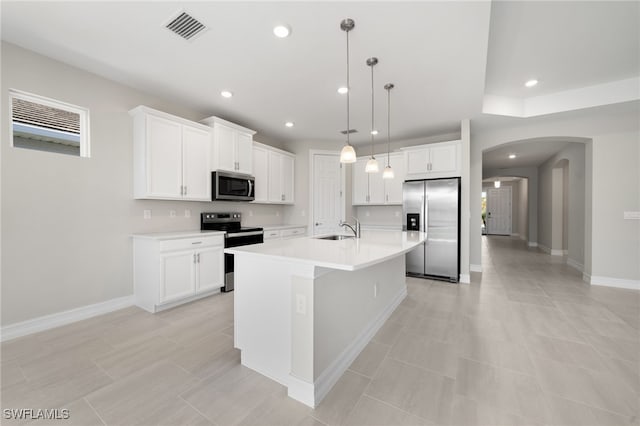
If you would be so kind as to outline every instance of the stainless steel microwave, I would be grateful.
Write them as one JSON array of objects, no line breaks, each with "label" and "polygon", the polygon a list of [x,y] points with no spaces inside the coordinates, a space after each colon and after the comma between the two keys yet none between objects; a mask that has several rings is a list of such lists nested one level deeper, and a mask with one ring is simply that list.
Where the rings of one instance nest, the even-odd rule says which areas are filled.
[{"label": "stainless steel microwave", "polygon": [[217,170],[212,173],[212,201],[222,200],[227,201],[253,201],[255,197],[255,178],[250,175]]}]

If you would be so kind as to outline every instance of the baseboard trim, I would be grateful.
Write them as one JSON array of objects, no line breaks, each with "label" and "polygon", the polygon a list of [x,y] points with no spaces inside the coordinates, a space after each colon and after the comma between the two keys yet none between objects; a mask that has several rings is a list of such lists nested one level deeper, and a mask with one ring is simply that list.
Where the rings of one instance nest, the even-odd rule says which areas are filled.
[{"label": "baseboard trim", "polygon": [[470,274],[460,274],[459,277],[459,282],[463,284],[470,284]]},{"label": "baseboard trim", "polygon": [[61,326],[128,307],[134,306],[134,295],[122,297],[113,299],[98,303],[39,317],[21,322],[4,326],[0,330],[0,341],[5,341]]},{"label": "baseboard trim", "polygon": [[472,264],[470,264],[470,271],[473,272],[482,272],[482,265]]},{"label": "baseboard trim", "polygon": [[585,275],[590,278],[588,282],[592,285],[611,287],[629,289],[636,290],[640,290],[640,280],[635,280],[615,278],[611,277],[597,276],[590,276],[586,274]]},{"label": "baseboard trim", "polygon": [[562,256],[565,254],[563,250],[552,249],[548,247],[541,244],[539,244],[536,246],[544,252],[552,256]]},{"label": "baseboard trim", "polygon": [[532,241],[528,242],[528,246],[531,247],[538,247],[538,243],[536,242],[530,242]]},{"label": "baseboard trim", "polygon": [[582,264],[571,258],[567,258],[566,261],[566,263],[567,265],[572,267],[580,272],[583,272],[584,268],[583,264]]},{"label": "baseboard trim", "polygon": [[511,237],[518,237],[519,239],[520,235],[519,233],[513,233],[512,232]]},{"label": "baseboard trim", "polygon": [[[390,316],[407,295],[407,289],[404,285],[402,289],[387,306],[369,326],[364,329],[320,375],[314,382],[315,394],[313,408],[318,405],[340,378]],[[308,400],[308,396],[300,398]]]}]

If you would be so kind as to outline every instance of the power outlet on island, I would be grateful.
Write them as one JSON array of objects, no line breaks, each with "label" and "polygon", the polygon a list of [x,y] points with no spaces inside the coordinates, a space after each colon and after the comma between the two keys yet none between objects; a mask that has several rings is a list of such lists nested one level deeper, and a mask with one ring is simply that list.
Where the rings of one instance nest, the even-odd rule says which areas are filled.
[{"label": "power outlet on island", "polygon": [[305,315],[307,310],[306,307],[306,296],[305,296],[301,294],[296,294],[296,311],[298,314]]}]

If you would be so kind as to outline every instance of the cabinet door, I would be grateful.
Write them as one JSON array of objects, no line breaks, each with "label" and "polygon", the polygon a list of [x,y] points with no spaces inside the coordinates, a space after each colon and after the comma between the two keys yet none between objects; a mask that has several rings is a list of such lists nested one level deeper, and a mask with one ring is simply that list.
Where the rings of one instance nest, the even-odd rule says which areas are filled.
[{"label": "cabinet door", "polygon": [[357,159],[356,163],[352,163],[352,205],[362,205],[368,203],[369,195],[369,184],[368,175],[365,171],[366,162],[368,161],[368,158]]},{"label": "cabinet door", "polygon": [[172,199],[181,198],[182,174],[182,149],[181,136],[182,128],[181,124],[147,114],[146,133],[147,141],[147,188],[148,196]]},{"label": "cabinet door", "polygon": [[253,170],[252,164],[253,154],[253,135],[241,132],[236,132],[236,161],[238,165],[237,171],[241,173],[252,174]]},{"label": "cabinet door", "polygon": [[185,188],[183,199],[194,200],[211,201],[211,178],[210,155],[211,136],[209,132],[200,129],[187,126],[183,126],[182,138],[183,166],[183,185]]},{"label": "cabinet door", "polygon": [[402,204],[403,200],[403,194],[402,189],[405,178],[406,177],[404,155],[403,153],[390,154],[389,162],[394,172],[394,179],[385,179],[385,200],[386,204]]},{"label": "cabinet door", "polygon": [[183,251],[164,254],[161,257],[161,282],[159,299],[161,303],[193,295],[195,291],[195,278],[194,274],[195,268],[195,251]]},{"label": "cabinet door", "polygon": [[282,166],[281,161],[282,155],[276,152],[268,152],[268,168],[269,172],[268,187],[268,198],[269,202],[282,203],[282,184],[281,180],[282,172]]},{"label": "cabinet door", "polygon": [[213,248],[200,250],[196,254],[197,261],[196,266],[197,273],[196,280],[197,285],[195,291],[200,292],[222,287],[224,284],[224,256],[223,247],[215,247]]},{"label": "cabinet door", "polygon": [[423,174],[428,172],[428,151],[425,147],[425,149],[421,149],[409,150],[405,152],[406,158],[406,174]]},{"label": "cabinet door", "polygon": [[457,144],[451,144],[449,145],[443,145],[431,148],[430,149],[430,160],[431,166],[429,171],[433,173],[452,172],[456,172],[458,168],[457,163]]},{"label": "cabinet door", "polygon": [[262,147],[254,146],[253,151],[253,165],[255,181],[255,202],[268,202],[268,183],[269,179],[268,156],[268,151]]},{"label": "cabinet door", "polygon": [[284,203],[293,204],[294,200],[294,158],[290,156],[286,155],[281,155],[281,180],[282,200]]},{"label": "cabinet door", "polygon": [[214,154],[216,157],[214,162],[217,166],[217,169],[232,171],[236,171],[236,144],[235,140],[236,134],[236,130],[218,123],[214,124],[214,142],[216,148]]},{"label": "cabinet door", "polygon": [[[385,184],[382,178],[382,167],[380,167],[380,171],[376,173],[367,173],[369,180],[369,204],[385,204]],[[381,166],[383,162],[379,161],[379,166]]]}]

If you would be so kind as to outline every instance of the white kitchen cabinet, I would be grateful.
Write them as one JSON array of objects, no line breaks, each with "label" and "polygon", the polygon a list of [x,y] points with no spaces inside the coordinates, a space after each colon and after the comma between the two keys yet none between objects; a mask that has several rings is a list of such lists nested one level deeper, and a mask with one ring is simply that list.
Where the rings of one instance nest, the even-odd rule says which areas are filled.
[{"label": "white kitchen cabinet", "polygon": [[210,129],[205,126],[143,106],[140,106],[130,111],[134,121],[134,198],[139,199],[153,199],[207,201],[211,200],[210,156]]},{"label": "white kitchen cabinet", "polygon": [[283,239],[288,239],[306,236],[306,226],[301,226],[292,228],[288,227],[281,229],[268,229],[264,231],[264,241]]},{"label": "white kitchen cabinet", "polygon": [[461,141],[451,141],[405,148],[405,153],[406,175],[412,178],[430,178],[453,177],[460,176],[461,170]]},{"label": "white kitchen cabinet", "polygon": [[145,236],[134,236],[134,292],[137,305],[150,312],[155,312],[217,292],[224,284],[224,235],[220,234],[164,239],[149,234]]},{"label": "white kitchen cabinet", "polygon": [[211,162],[212,166],[212,170],[222,170],[247,174],[253,174],[253,136],[256,132],[217,117],[209,117],[200,122],[213,128],[213,144]]},{"label": "white kitchen cabinet", "polygon": [[394,153],[390,155],[390,163],[394,171],[394,179],[382,179],[382,172],[387,163],[387,156],[382,154],[377,157],[379,164],[380,171],[377,173],[365,173],[365,167],[369,157],[359,159],[353,164],[352,173],[353,182],[352,191],[352,205],[395,205],[402,204],[402,184],[405,180],[404,163],[404,153]]},{"label": "white kitchen cabinet", "polygon": [[269,146],[258,143],[254,143],[253,152],[256,191],[254,203],[277,204],[294,204],[294,191],[295,155]]},{"label": "white kitchen cabinet", "polygon": [[263,203],[268,202],[268,182],[269,178],[268,157],[269,151],[260,144],[255,143],[253,149],[253,165],[255,181],[255,196],[254,203]]}]

